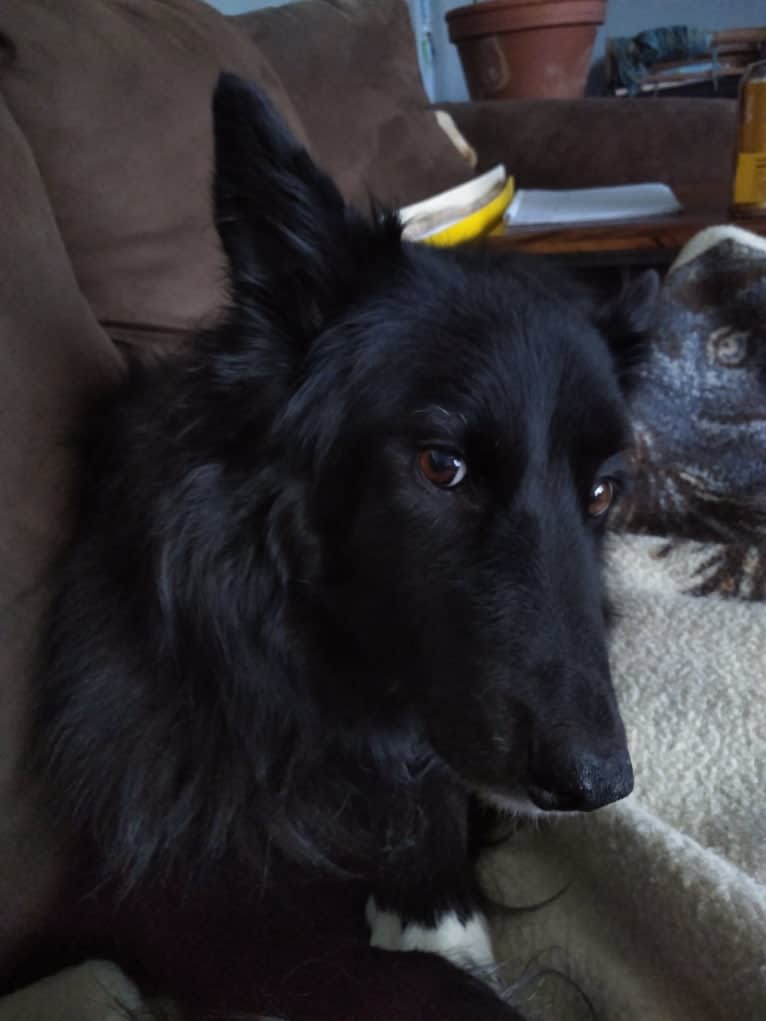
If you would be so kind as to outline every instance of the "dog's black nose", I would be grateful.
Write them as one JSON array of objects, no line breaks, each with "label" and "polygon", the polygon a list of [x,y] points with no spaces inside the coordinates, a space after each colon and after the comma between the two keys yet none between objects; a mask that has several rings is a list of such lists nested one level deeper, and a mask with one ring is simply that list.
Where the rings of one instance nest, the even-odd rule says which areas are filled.
[{"label": "dog's black nose", "polygon": [[573,757],[565,766],[559,761],[539,764],[530,776],[527,791],[530,798],[537,807],[547,811],[590,811],[619,800],[631,793],[634,781],[632,766],[627,749],[602,757],[592,753],[582,753]]}]

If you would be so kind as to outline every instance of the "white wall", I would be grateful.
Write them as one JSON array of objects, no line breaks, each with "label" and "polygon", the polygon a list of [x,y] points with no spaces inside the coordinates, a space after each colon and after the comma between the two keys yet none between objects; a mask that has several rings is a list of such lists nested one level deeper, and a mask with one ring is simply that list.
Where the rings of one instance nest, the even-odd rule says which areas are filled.
[{"label": "white wall", "polygon": [[[643,30],[664,25],[685,24],[710,30],[766,24],[766,0],[608,0],[606,24],[599,31],[594,52],[595,59],[603,55],[605,36],[631,36]],[[433,52],[433,63],[426,59],[420,46],[421,66],[426,87],[433,98],[441,100],[460,100],[468,97],[456,49],[449,41],[444,16],[447,11],[464,4],[468,0],[407,0],[417,30],[423,19],[430,23]],[[207,0],[226,14],[239,13],[260,7],[277,6],[287,0]]]},{"label": "white wall", "polygon": [[[451,0],[429,0],[431,11],[431,20],[434,55],[431,82],[425,80],[431,97],[436,100],[461,100],[467,98],[467,92],[456,48],[449,41],[444,15],[447,11],[464,4]],[[411,9],[420,0],[410,0]]]},{"label": "white wall", "polygon": [[[766,0],[608,0],[606,23],[598,32],[593,59],[603,56],[605,37],[610,36],[631,36],[650,28],[678,24],[713,30],[728,28],[766,25]],[[468,97],[455,46],[449,43],[444,15],[449,10],[462,5],[467,0],[430,0],[435,49],[434,74],[434,97],[441,100],[460,100]],[[417,0],[409,0],[412,9]]]}]

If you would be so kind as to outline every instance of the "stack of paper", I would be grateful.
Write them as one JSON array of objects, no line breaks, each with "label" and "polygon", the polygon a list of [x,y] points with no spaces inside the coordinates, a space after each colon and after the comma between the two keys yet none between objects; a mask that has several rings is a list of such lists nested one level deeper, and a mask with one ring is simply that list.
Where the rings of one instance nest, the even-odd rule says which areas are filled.
[{"label": "stack of paper", "polygon": [[583,223],[591,221],[630,220],[678,212],[682,207],[669,187],[661,182],[609,187],[566,190],[519,190],[506,211],[504,219],[509,226]]}]

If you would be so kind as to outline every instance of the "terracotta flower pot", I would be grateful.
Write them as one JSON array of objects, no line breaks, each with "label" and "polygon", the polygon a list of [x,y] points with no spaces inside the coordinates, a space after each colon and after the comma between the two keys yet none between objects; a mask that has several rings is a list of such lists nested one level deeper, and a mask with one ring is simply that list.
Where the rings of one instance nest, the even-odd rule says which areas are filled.
[{"label": "terracotta flower pot", "polygon": [[477,4],[454,9],[446,14],[450,40],[457,45],[471,99],[485,99],[526,97],[559,98],[577,98],[584,94],[597,27],[605,20],[606,0],[489,0]]}]

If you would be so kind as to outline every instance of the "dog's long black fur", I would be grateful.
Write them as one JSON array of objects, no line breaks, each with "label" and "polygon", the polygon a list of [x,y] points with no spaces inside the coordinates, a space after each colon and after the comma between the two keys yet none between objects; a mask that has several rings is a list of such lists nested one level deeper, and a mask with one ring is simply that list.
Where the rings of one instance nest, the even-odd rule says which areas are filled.
[{"label": "dog's long black fur", "polygon": [[215,94],[215,218],[230,267],[231,303],[219,327],[199,337],[189,355],[133,373],[99,408],[86,437],[81,524],[61,571],[36,716],[36,752],[62,823],[94,867],[94,886],[68,921],[74,947],[113,956],[159,991],[178,996],[190,1011],[267,1010],[290,1019],[487,1021],[518,1016],[486,984],[431,953],[396,953],[369,946],[364,901],[428,927],[450,912],[465,923],[479,906],[468,854],[468,804],[473,796],[536,811],[594,808],[628,794],[633,777],[608,668],[600,559],[609,501],[619,489],[628,433],[619,376],[634,358],[654,283],[644,279],[615,306],[602,310],[538,264],[402,243],[397,218],[375,212],[368,219],[349,209],[254,87],[224,75]]}]

